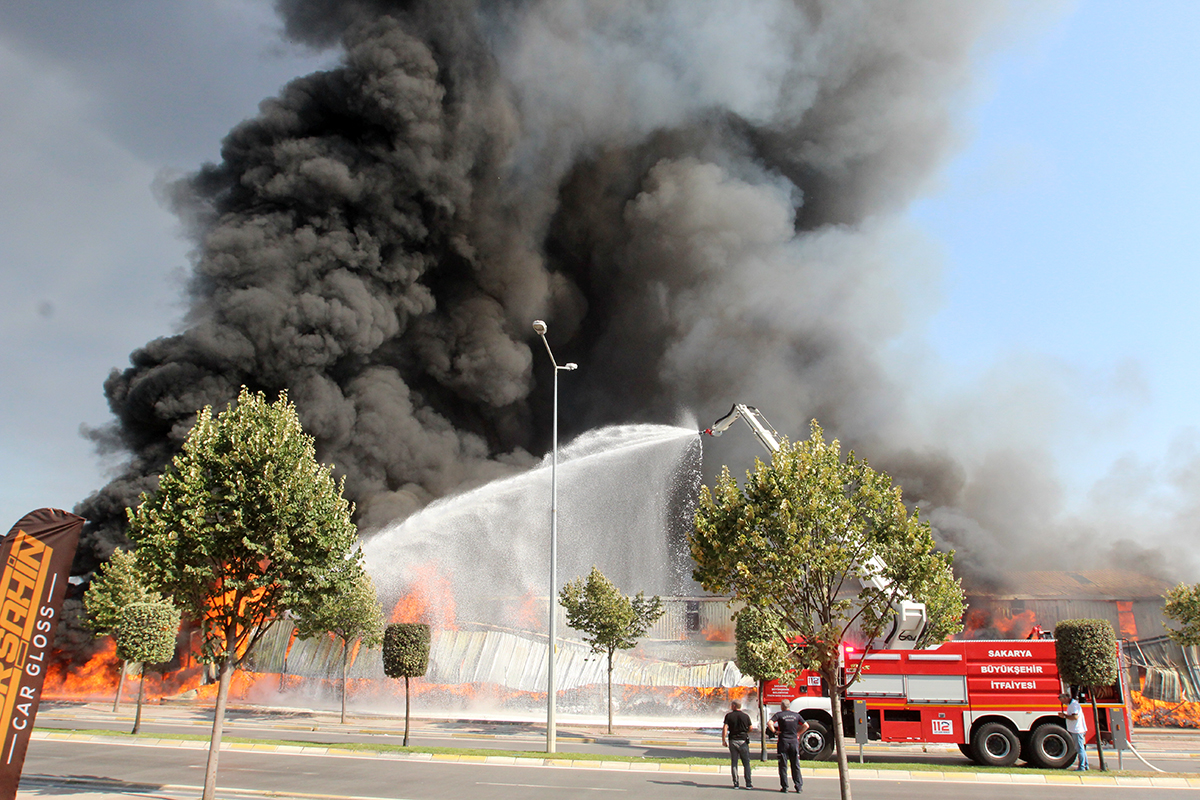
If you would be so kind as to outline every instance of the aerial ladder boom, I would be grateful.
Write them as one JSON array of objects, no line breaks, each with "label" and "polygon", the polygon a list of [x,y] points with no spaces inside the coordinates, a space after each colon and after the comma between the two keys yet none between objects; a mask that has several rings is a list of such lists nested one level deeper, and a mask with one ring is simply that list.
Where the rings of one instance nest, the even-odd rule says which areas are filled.
[{"label": "aerial ladder boom", "polygon": [[[928,619],[926,605],[911,598],[897,598],[892,604],[894,615],[893,625],[884,640],[883,649],[914,649],[927,624]],[[715,437],[721,435],[739,419],[744,420],[767,450],[773,454],[780,449],[779,436],[757,408],[742,404],[735,404],[727,414],[712,424],[704,433]],[[885,596],[891,596],[893,592],[892,582],[884,575],[885,563],[877,556],[873,556],[863,562],[863,583],[879,591]]]}]

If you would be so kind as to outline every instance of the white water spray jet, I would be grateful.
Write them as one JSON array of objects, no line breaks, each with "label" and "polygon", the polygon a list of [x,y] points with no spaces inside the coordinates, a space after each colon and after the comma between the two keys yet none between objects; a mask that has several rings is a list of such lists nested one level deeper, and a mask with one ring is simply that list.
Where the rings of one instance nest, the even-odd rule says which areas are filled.
[{"label": "white water spray jet", "polygon": [[[396,621],[424,621],[434,628],[429,670],[416,684],[425,713],[537,720],[543,712],[547,657],[546,626],[550,508],[549,458],[539,468],[441,501],[375,535],[363,545],[367,564],[388,614],[402,610]],[[727,641],[709,641],[706,632],[686,621],[701,592],[691,578],[692,563],[686,544],[701,479],[699,437],[694,426],[624,425],[590,431],[559,450],[559,576],[562,584],[597,566],[625,592],[668,595],[668,615],[635,651],[615,654],[614,682],[623,687],[616,710],[625,719],[693,725],[719,712],[733,691],[747,692],[753,684],[736,670]],[[336,705],[341,650],[330,638],[291,642],[290,628],[279,626],[255,648],[253,670],[281,674],[277,702]],[[577,720],[603,717],[605,665],[560,618],[556,655],[560,711]],[[351,705],[369,706],[374,713],[399,710],[392,684],[384,678],[380,648],[362,648],[350,666]],[[720,600],[716,616],[728,621],[728,611]]]},{"label": "white water spray jet", "polygon": [[[687,550],[677,529],[681,520],[689,520],[699,481],[699,438],[695,427],[634,424],[608,427],[586,432],[558,451],[558,572],[561,585],[597,567],[625,593],[692,594],[689,568],[683,576],[679,565]],[[435,569],[440,581],[448,581],[455,608],[448,611],[461,622],[530,628],[529,622],[512,619],[513,601],[523,597],[546,596],[549,570],[550,456],[540,466],[528,472],[488,484],[461,495],[445,498],[373,536],[363,546],[367,568],[374,579],[386,612],[411,589],[420,572]],[[689,505],[682,514],[678,504]]]}]

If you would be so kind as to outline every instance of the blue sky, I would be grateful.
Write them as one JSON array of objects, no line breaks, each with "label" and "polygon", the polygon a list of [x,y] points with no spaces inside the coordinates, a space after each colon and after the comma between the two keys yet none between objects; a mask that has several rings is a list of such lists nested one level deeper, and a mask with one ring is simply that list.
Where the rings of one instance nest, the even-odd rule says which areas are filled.
[{"label": "blue sky", "polygon": [[[1047,444],[1071,508],[1094,501],[1096,481],[1136,483],[1142,504],[1178,491],[1179,473],[1199,462],[1196,326],[1200,284],[1196,187],[1200,183],[1199,2],[1017,3],[1020,21],[1001,26],[981,53],[974,84],[960,107],[961,145],[907,214],[940,258],[930,310],[896,346],[922,351],[931,363],[926,395],[937,400],[986,394]],[[329,58],[280,45],[270,4],[256,0],[171,4],[132,0],[98,12],[31,0],[13,0],[0,9],[0,200],[0,374],[0,516],[10,523],[38,506],[70,507],[103,483],[110,468],[79,431],[109,420],[101,386],[110,369],[126,365],[129,351],[178,326],[188,246],[155,196],[155,182],[216,158],[221,136],[291,77],[313,70]]]},{"label": "blue sky", "polygon": [[1200,55],[1200,5],[1186,2],[1081,2],[1034,30],[1024,29],[983,62],[966,117],[965,147],[944,169],[932,193],[914,206],[910,216],[940,244],[944,255],[941,306],[928,324],[928,337],[955,383],[968,384],[1006,360],[1035,364],[1062,393],[1063,428],[1056,446],[1066,484],[1079,496],[1121,456],[1133,455],[1149,465],[1166,457],[1173,443],[1184,448],[1200,418],[1195,382],[1198,364],[1196,307],[1200,298],[1200,235],[1196,187],[1200,180]]}]

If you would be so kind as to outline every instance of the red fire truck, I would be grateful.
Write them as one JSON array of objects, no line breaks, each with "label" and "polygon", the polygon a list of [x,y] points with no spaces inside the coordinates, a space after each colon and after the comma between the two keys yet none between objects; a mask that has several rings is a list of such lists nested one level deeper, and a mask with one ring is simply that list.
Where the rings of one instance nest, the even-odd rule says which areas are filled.
[{"label": "red fire truck", "polygon": [[[1059,695],[1064,688],[1058,674],[1054,639],[1040,639],[951,641],[930,649],[868,651],[865,655],[849,646],[844,648],[845,668],[849,673],[862,664],[860,678],[850,687],[842,707],[846,741],[856,736],[854,700],[865,700],[867,740],[887,742],[920,742],[953,744],[980,765],[1008,766],[1020,759],[1043,768],[1065,768],[1075,761],[1076,749],[1073,737],[1066,731]],[[802,757],[820,760],[829,758],[833,751],[831,706],[819,675],[803,670],[794,684],[768,682],[763,701],[769,704],[786,699],[811,725],[801,744]],[[1120,658],[1119,682],[1096,692],[1097,721],[1088,702],[1082,704],[1088,727],[1088,741],[1094,743],[1097,733],[1107,741],[1112,736],[1111,710],[1124,709],[1128,720],[1124,666]]]},{"label": "red fire truck", "polygon": [[[915,649],[928,619],[925,605],[912,598],[900,597],[893,603],[894,623],[880,650],[857,651],[847,644],[843,649],[844,669],[849,673],[862,667],[843,704],[844,734],[847,740],[856,735],[855,700],[864,700],[866,739],[887,742],[923,742],[956,744],[965,755],[983,765],[1008,766],[1020,759],[1044,768],[1065,768],[1077,757],[1074,738],[1066,729],[1059,697],[1064,688],[1057,671],[1055,641],[1040,636],[1024,640],[952,641],[933,648]],[[801,757],[817,760],[829,759],[833,749],[831,702],[818,674],[802,670],[794,684],[768,683],[763,696],[764,703],[798,700],[791,705],[810,725],[801,742]],[[1093,715],[1090,703],[1083,705],[1090,743],[1100,736],[1111,737],[1110,710],[1122,708],[1129,720],[1124,672],[1121,668],[1117,684],[1096,692],[1097,715]],[[779,450],[778,435],[756,408],[736,403],[729,413],[704,432],[717,437],[742,418],[770,453]],[[867,581],[885,595],[891,590],[878,563]]]}]

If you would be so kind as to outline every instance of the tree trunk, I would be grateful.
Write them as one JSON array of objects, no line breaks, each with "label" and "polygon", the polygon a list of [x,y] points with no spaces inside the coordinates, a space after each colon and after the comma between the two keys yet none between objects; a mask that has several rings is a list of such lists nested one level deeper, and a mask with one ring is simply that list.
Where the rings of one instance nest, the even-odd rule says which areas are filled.
[{"label": "tree trunk", "polygon": [[220,665],[219,683],[218,687],[210,747],[205,775],[205,782],[202,796],[202,800],[214,800],[219,753],[229,690],[234,669],[233,655],[227,655]]},{"label": "tree trunk", "polygon": [[141,673],[140,677],[134,726],[133,725],[132,734],[139,734],[144,694],[145,674],[145,664],[143,663],[141,667]]},{"label": "tree trunk", "polygon": [[765,685],[765,681],[760,680],[758,686],[758,706],[760,722],[760,741],[761,745],[760,756],[760,760],[764,762],[768,761],[767,754],[767,742],[765,716],[765,705],[764,701]]},{"label": "tree trunk", "polygon": [[115,714],[119,709],[119,705],[125,681],[129,663],[127,660],[123,660],[121,667],[116,695],[114,699],[113,710]]},{"label": "tree trunk", "polygon": [[343,645],[342,673],[341,686],[341,724],[346,724],[346,701],[347,679],[348,642],[344,640]]},{"label": "tree trunk", "polygon": [[410,707],[409,677],[405,675],[405,726],[404,731],[403,746],[407,747],[409,743]]},{"label": "tree trunk", "polygon": [[1093,713],[1093,723],[1095,730],[1096,743],[1100,768],[1101,771],[1106,771],[1102,747],[1097,705],[1094,695],[1094,690],[1089,687],[1089,695],[1091,699],[1091,705]]},{"label": "tree trunk", "polygon": [[612,696],[612,672],[613,668],[612,659],[613,655],[611,650],[608,655],[607,684],[607,691],[608,699],[607,703],[608,731],[610,735],[613,733],[613,719]]},{"label": "tree trunk", "polygon": [[842,688],[838,680],[830,680],[830,676],[824,676],[830,688],[830,694],[832,709],[834,743],[836,750],[841,796],[842,800],[852,800],[851,789],[849,780],[847,756],[845,749],[844,730],[842,715]]}]

